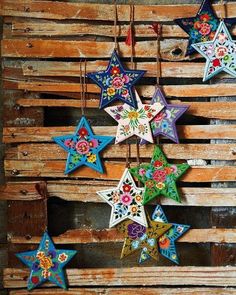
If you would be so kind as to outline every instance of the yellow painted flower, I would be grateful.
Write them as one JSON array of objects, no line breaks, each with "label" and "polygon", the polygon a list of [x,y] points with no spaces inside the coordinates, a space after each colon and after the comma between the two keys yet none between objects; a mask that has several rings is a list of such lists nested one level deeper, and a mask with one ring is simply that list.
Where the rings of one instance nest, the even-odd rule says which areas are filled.
[{"label": "yellow painted flower", "polygon": [[137,203],[138,202],[142,201],[142,197],[140,195],[136,195],[135,200],[136,198]]},{"label": "yellow painted flower", "polygon": [[138,211],[138,210],[137,206],[133,205],[131,208],[131,213],[134,214]]},{"label": "yellow painted flower", "polygon": [[130,111],[128,115],[128,118],[131,120],[137,119],[139,117],[139,113],[136,111]]},{"label": "yellow painted flower", "polygon": [[160,189],[164,189],[165,187],[165,183],[161,182],[158,182],[156,185],[157,188]]},{"label": "yellow painted flower", "polygon": [[91,154],[87,157],[87,161],[91,163],[94,163],[96,160],[96,155],[95,154]]},{"label": "yellow painted flower", "polygon": [[107,89],[107,92],[108,96],[113,96],[115,93],[116,92],[114,88],[112,87],[111,87]]},{"label": "yellow painted flower", "polygon": [[45,255],[45,253],[43,253],[43,255],[38,256],[37,254],[37,258],[39,259],[39,266],[43,269],[47,270],[51,268],[53,265],[52,259],[49,257]]}]

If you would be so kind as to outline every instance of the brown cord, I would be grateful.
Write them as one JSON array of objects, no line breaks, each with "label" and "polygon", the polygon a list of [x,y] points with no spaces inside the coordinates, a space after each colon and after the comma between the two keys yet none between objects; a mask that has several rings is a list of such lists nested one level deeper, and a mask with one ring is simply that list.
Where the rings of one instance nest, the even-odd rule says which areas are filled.
[{"label": "brown cord", "polygon": [[220,2],[222,8],[221,9],[221,14],[220,19],[221,21],[228,16],[225,15],[227,14],[226,5],[225,6],[226,3],[222,0]]},{"label": "brown cord", "polygon": [[85,113],[84,111],[86,106],[85,105],[87,89],[86,80],[86,60],[84,60],[84,74],[83,72],[82,65],[82,61],[80,61],[80,83],[81,89],[80,93],[81,99],[81,111],[83,117]]},{"label": "brown cord", "polygon": [[134,19],[134,5],[130,5],[130,25],[131,41],[131,68],[134,69],[134,25],[133,27]]},{"label": "brown cord", "polygon": [[128,140],[126,140],[126,168],[128,168],[129,170],[130,166],[130,161],[129,163],[130,155],[130,143],[129,145]]},{"label": "brown cord", "polygon": [[45,214],[46,214],[45,219],[46,219],[45,221],[45,225],[46,223],[44,231],[47,231],[48,229],[48,209],[47,202],[48,198],[47,183],[45,181],[41,181],[41,182],[35,184],[35,188],[38,193],[42,198],[44,200],[45,210],[46,211]]},{"label": "brown cord", "polygon": [[155,31],[156,31],[157,36],[156,41],[156,83],[158,87],[160,83],[161,72],[161,68],[160,55],[160,42],[162,31],[162,26],[158,23],[157,22],[157,27]]},{"label": "brown cord", "polygon": [[118,50],[118,46],[117,35],[117,5],[116,0],[113,1],[114,7],[114,36],[115,50]]}]

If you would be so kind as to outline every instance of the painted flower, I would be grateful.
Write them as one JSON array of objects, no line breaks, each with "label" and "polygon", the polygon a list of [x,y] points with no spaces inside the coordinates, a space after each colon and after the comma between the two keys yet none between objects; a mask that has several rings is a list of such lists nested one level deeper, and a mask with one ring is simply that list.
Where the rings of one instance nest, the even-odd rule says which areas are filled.
[{"label": "painted flower", "polygon": [[149,112],[148,111],[147,116],[148,118],[152,118],[153,116],[153,114]]},{"label": "painted flower", "polygon": [[118,112],[122,112],[124,108],[123,108],[122,104],[121,106],[117,106],[117,110]]},{"label": "painted flower", "polygon": [[215,36],[215,33],[217,32],[211,31],[211,33],[209,35],[210,40],[213,40]]},{"label": "painted flower", "polygon": [[64,253],[61,253],[58,257],[58,261],[62,263],[66,261],[67,261],[68,257],[68,255]]},{"label": "painted flower", "polygon": [[166,172],[163,170],[157,170],[153,172],[153,174],[152,178],[157,182],[164,182],[166,179]]},{"label": "painted flower", "polygon": [[171,174],[173,172],[171,167],[165,167],[164,170],[167,175]]},{"label": "painted flower", "polygon": [[145,185],[147,188],[151,188],[154,187],[155,184],[153,180],[150,180],[146,181]]},{"label": "painted flower", "polygon": [[132,200],[132,198],[130,194],[129,193],[125,193],[121,195],[120,198],[121,203],[128,206],[129,205],[131,204]]},{"label": "painted flower", "polygon": [[128,117],[130,120],[134,120],[138,119],[139,115],[140,114],[136,111],[130,111],[128,115]]},{"label": "painted flower", "polygon": [[153,166],[156,167],[162,167],[163,165],[163,163],[161,161],[157,160],[155,162],[154,160]]},{"label": "painted flower", "polygon": [[115,96],[113,95],[117,92],[116,91],[113,87],[109,87],[107,90],[108,97],[109,96]]},{"label": "painted flower", "polygon": [[42,276],[46,279],[51,276],[51,272],[49,272],[49,271],[45,269],[45,270],[42,271]]},{"label": "painted flower", "polygon": [[123,76],[123,80],[125,84],[129,82],[130,80],[129,76],[125,75]]},{"label": "painted flower", "polygon": [[210,16],[209,15],[205,13],[205,14],[200,15],[200,20],[204,22],[208,22],[210,20]]},{"label": "painted flower", "polygon": [[45,257],[45,253],[42,251],[38,251],[36,255],[36,258],[40,260],[41,259],[44,257]]},{"label": "painted flower", "polygon": [[222,44],[223,43],[227,40],[227,35],[223,33],[219,33],[217,37],[218,41]]},{"label": "painted flower", "polygon": [[124,125],[123,128],[124,132],[127,133],[130,131],[130,126],[128,125]]},{"label": "painted flower", "polygon": [[208,35],[211,31],[211,26],[207,23],[202,23],[200,27],[200,28],[199,32],[204,36]]},{"label": "painted flower", "polygon": [[83,127],[79,129],[78,132],[79,136],[84,137],[88,135],[88,132],[86,128]]},{"label": "painted flower", "polygon": [[171,165],[172,172],[175,173],[179,170],[178,169],[176,165]]},{"label": "painted flower", "polygon": [[138,206],[136,205],[132,205],[130,209],[130,210],[133,215],[137,213],[138,211]]},{"label": "painted flower", "polygon": [[126,192],[130,192],[131,188],[132,187],[128,184],[124,184],[123,187],[123,191]]},{"label": "painted flower", "polygon": [[127,214],[128,208],[127,206],[119,203],[115,206],[115,213],[117,213],[123,215]]},{"label": "painted flower", "polygon": [[178,226],[177,229],[178,232],[181,233],[182,233],[184,228],[182,226]]},{"label": "painted flower", "polygon": [[211,43],[211,45],[209,45],[206,51],[207,55],[212,55],[214,52],[214,47]]},{"label": "painted flower", "polygon": [[122,78],[120,77],[115,77],[112,82],[112,86],[116,89],[120,89],[124,86],[124,82]]},{"label": "painted flower", "polygon": [[82,155],[87,154],[89,152],[90,146],[88,141],[84,140],[79,140],[76,145],[76,149],[77,153],[81,154]]},{"label": "painted flower", "polygon": [[38,284],[39,282],[39,277],[37,276],[32,276],[31,281],[34,285]]},{"label": "painted flower", "polygon": [[154,117],[156,118],[153,119],[154,122],[158,122],[162,121],[165,117],[166,116],[165,112],[160,112],[162,113],[156,114],[158,115]]},{"label": "painted flower", "polygon": [[75,142],[71,139],[67,139],[64,141],[64,145],[69,148],[72,148],[73,149],[75,145]]},{"label": "painted flower", "polygon": [[120,198],[119,192],[117,191],[115,191],[113,192],[112,201],[115,203],[119,202]]},{"label": "painted flower", "polygon": [[196,21],[195,23],[194,21],[194,28],[198,30],[199,30],[201,26],[201,22],[200,21]]},{"label": "painted flower", "polygon": [[143,134],[144,132],[145,134],[145,125],[140,124],[139,126],[138,124],[138,128],[139,132]]},{"label": "painted flower", "polygon": [[230,55],[225,55],[223,59],[225,61],[223,62],[230,63],[232,60],[232,56]]},{"label": "painted flower", "polygon": [[121,95],[122,97],[126,97],[130,94],[129,93],[128,89],[123,89]]},{"label": "painted flower", "polygon": [[134,222],[130,224],[129,223],[127,228],[128,230],[128,236],[133,239],[136,239],[141,237],[146,231],[146,227],[143,226],[135,222]]},{"label": "painted flower", "polygon": [[156,185],[157,188],[161,190],[165,188],[165,183],[161,182],[158,182]]},{"label": "painted flower", "polygon": [[214,59],[212,62],[213,66],[216,67],[220,66],[221,64],[220,65],[220,60],[218,59]]},{"label": "painted flower", "polygon": [[215,52],[216,57],[218,58],[222,58],[226,55],[228,54],[228,50],[227,47],[223,46],[218,46],[220,47],[216,47]]},{"label": "painted flower", "polygon": [[116,120],[120,120],[121,118],[120,114],[116,114],[115,117]]},{"label": "painted flower", "polygon": [[137,241],[133,241],[131,245],[132,245],[133,249],[138,249],[139,245],[139,241],[135,240]]},{"label": "painted flower", "polygon": [[142,201],[142,196],[140,195],[136,195],[135,200],[137,201],[135,202],[139,202],[138,203]]},{"label": "painted flower", "polygon": [[150,169],[146,171],[145,176],[150,179],[151,177],[152,179],[152,169],[151,171]]},{"label": "painted flower", "polygon": [[148,244],[152,247],[154,247],[156,243],[156,239],[152,238],[149,238],[147,241]]},{"label": "painted flower", "polygon": [[53,260],[49,257],[45,255],[45,256],[40,258],[39,260],[40,264],[39,262],[40,269],[41,268],[45,270],[46,268],[46,270],[51,268],[53,264],[52,261]]},{"label": "painted flower", "polygon": [[95,154],[92,154],[92,153],[87,157],[87,161],[91,163],[92,163],[96,162],[96,158],[97,159]]},{"label": "painted flower", "polygon": [[163,235],[163,236],[159,238],[159,245],[161,249],[168,249],[170,245],[170,240],[165,236],[167,235]]},{"label": "painted flower", "polygon": [[74,154],[71,158],[71,162],[74,164],[77,164],[81,158],[82,156],[78,154]]},{"label": "painted flower", "polygon": [[111,68],[111,73],[112,75],[116,75],[120,73],[120,71],[119,67],[114,66],[114,67]]},{"label": "painted flower", "polygon": [[143,168],[140,168],[139,171],[139,175],[144,176],[146,172],[147,171]]},{"label": "painted flower", "polygon": [[90,147],[95,148],[98,146],[98,140],[94,138],[92,139],[91,139],[89,143]]}]

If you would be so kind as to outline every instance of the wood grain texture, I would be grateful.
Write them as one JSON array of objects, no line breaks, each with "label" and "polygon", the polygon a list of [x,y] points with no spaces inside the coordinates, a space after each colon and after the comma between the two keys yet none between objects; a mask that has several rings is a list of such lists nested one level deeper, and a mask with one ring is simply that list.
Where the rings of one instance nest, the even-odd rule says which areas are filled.
[{"label": "wood grain texture", "polygon": [[[102,294],[109,295],[125,295],[123,294],[132,295],[144,295],[142,294],[149,295],[214,295],[236,295],[236,290],[232,288],[147,288],[140,288],[92,288],[74,288],[66,290],[67,291],[57,289],[53,289],[53,294],[66,295],[104,295]],[[31,291],[31,292],[24,290],[13,290],[8,293],[11,295],[27,295],[31,294],[44,295],[52,295],[52,290],[43,288],[43,289]]]},{"label": "wood grain texture", "polygon": [[[102,4],[68,3],[56,1],[39,1],[35,2],[31,0],[27,0],[16,3],[9,0],[4,0],[1,7],[1,14],[4,16],[17,16],[31,18],[62,19],[98,20],[113,21],[114,19],[113,12],[113,6],[108,4]],[[192,16],[196,14],[200,5],[194,4],[179,5],[175,4],[176,5],[134,5],[134,21],[171,21],[176,18]],[[117,11],[118,21],[130,21],[130,5],[117,5]],[[236,3],[227,3],[226,7],[227,13],[227,17],[236,17]],[[213,6],[217,15],[224,15],[224,10],[221,4],[217,4]]]},{"label": "wood grain texture", "polygon": [[[167,285],[172,286],[177,285],[181,286],[185,285],[208,286],[236,286],[236,267],[134,267],[132,268],[121,268],[79,269],[67,269],[66,272],[69,286],[105,286],[150,286]],[[26,279],[29,275],[29,271],[25,269],[13,269],[4,269],[4,284],[5,288],[25,288],[27,283]],[[47,284],[45,287],[51,285]]]},{"label": "wood grain texture", "polygon": [[[3,142],[6,143],[34,142],[52,142],[52,137],[57,136],[73,133],[75,129],[75,126],[68,126],[66,127],[15,127],[5,127],[3,130]],[[177,126],[178,133],[180,138],[189,139],[236,139],[236,125],[185,125],[183,126]],[[93,129],[94,133],[100,135],[104,135],[115,136],[116,132],[116,126],[94,126]]]}]

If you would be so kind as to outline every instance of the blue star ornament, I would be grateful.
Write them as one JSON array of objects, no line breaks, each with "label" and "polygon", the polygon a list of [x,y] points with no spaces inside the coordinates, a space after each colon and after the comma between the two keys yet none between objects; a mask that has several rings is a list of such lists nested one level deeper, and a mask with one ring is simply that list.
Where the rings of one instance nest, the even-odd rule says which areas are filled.
[{"label": "blue star ornament", "polygon": [[[219,18],[215,14],[212,8],[210,0],[203,0],[199,10],[196,15],[197,16],[177,19],[173,20],[177,24],[189,35],[189,39],[187,47],[186,56],[195,53],[195,48],[191,45],[195,43],[210,41],[213,40],[215,34],[220,23]],[[236,22],[236,18],[226,18],[224,20],[227,26],[229,27]]]},{"label": "blue star ornament", "polygon": [[232,38],[224,22],[225,21],[221,21],[214,38],[212,41],[204,42],[191,45],[202,55],[202,56],[206,58],[206,63],[204,73],[203,82],[211,78],[219,73],[223,71],[235,77],[236,77],[236,42],[232,40]]},{"label": "blue star ornament", "polygon": [[[189,230],[190,226],[181,224],[171,223],[172,227],[159,238],[159,250],[160,254],[173,262],[179,265],[179,261],[175,245],[175,241],[179,239],[185,232]],[[158,222],[168,223],[168,221],[160,205],[157,205],[152,216],[152,220]]]},{"label": "blue star ornament", "polygon": [[42,238],[38,249],[33,251],[23,252],[15,255],[26,265],[30,268],[30,275],[28,279],[28,283],[27,285],[29,291],[39,286],[45,282],[49,281],[61,288],[66,289],[66,285],[63,268],[72,258],[77,252],[73,250],[57,250],[47,232],[45,232]]},{"label": "blue star ornament", "polygon": [[137,103],[133,87],[136,82],[144,75],[145,71],[139,70],[125,70],[122,65],[115,49],[113,52],[107,68],[105,71],[100,71],[87,74],[87,77],[91,78],[102,90],[101,95],[99,108],[102,109],[111,103],[117,100],[120,100],[125,103],[137,109]]},{"label": "blue star ornament", "polygon": [[55,137],[53,139],[56,143],[64,149],[68,154],[66,165],[65,174],[67,174],[75,170],[80,166],[85,165],[103,174],[103,169],[101,161],[99,156],[99,152],[103,150],[113,139],[115,137],[109,136],[102,136],[94,135],[90,126],[88,122],[85,117],[82,117],[76,129],[74,134],[67,135]]}]

